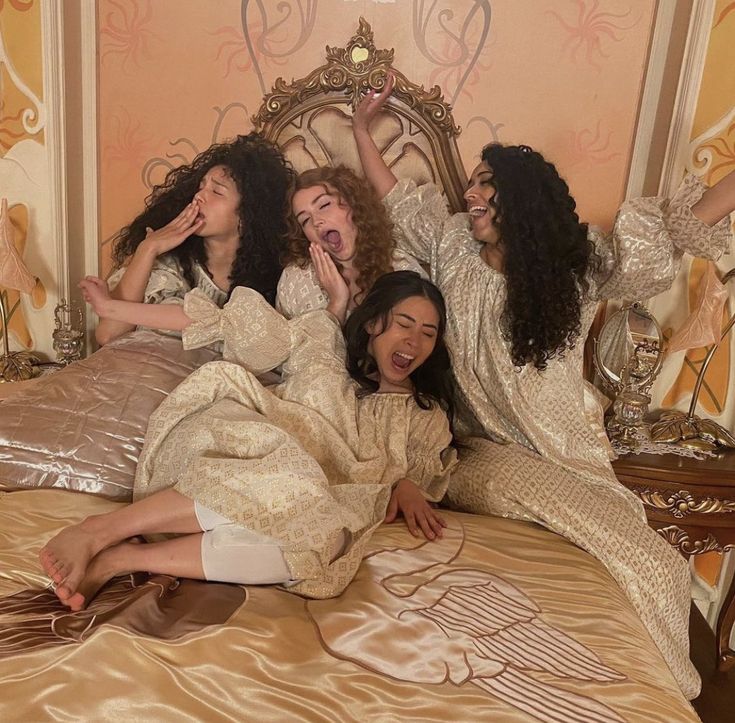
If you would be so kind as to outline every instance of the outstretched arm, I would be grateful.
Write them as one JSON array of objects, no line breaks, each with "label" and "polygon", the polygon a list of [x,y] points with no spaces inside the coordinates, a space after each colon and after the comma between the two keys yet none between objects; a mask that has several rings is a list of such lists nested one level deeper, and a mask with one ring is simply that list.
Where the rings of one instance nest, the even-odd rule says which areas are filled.
[{"label": "outstretched arm", "polygon": [[106,282],[94,276],[88,276],[79,283],[85,301],[90,304],[101,319],[125,326],[126,330],[132,329],[139,325],[162,330],[173,331],[181,331],[188,327],[192,322],[179,304],[148,304],[111,298]]},{"label": "outstretched arm", "polygon": [[735,171],[732,171],[704,193],[699,201],[693,205],[691,209],[695,216],[708,225],[713,226],[726,216],[735,210]]},{"label": "outstretched arm", "polygon": [[[147,286],[158,257],[177,247],[187,238],[198,231],[202,221],[198,216],[199,208],[197,201],[193,200],[184,210],[169,223],[158,230],[148,228],[146,238],[139,244],[118,284],[109,294],[112,299],[130,302],[143,302]],[[135,325],[111,318],[101,318],[95,333],[98,344],[103,345],[133,329]]]},{"label": "outstretched arm", "polygon": [[356,108],[353,117],[353,131],[362,167],[366,177],[376,192],[379,198],[384,198],[398,181],[383,159],[369,131],[370,125],[384,105],[394,86],[394,76],[388,72],[384,87],[380,94],[371,89],[362,99]]}]

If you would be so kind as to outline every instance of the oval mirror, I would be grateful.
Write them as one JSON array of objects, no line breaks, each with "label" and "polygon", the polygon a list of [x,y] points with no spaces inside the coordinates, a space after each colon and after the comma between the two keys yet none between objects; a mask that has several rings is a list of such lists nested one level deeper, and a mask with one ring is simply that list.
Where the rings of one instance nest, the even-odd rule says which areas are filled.
[{"label": "oval mirror", "polygon": [[595,342],[594,362],[598,372],[603,379],[618,392],[627,383],[643,390],[653,381],[658,372],[663,359],[662,351],[663,337],[659,323],[643,304],[636,302],[622,308],[610,316],[603,325]]}]

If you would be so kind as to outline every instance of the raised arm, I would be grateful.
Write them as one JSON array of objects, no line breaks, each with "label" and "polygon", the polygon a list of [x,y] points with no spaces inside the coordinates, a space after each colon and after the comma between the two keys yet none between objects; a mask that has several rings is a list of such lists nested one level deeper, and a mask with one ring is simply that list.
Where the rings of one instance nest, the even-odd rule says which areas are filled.
[{"label": "raised arm", "polygon": [[142,326],[169,331],[182,331],[193,321],[187,316],[180,304],[149,304],[112,298],[105,281],[93,276],[88,276],[79,284],[85,300],[91,305],[101,320],[110,322],[109,326],[117,325],[118,328],[132,329],[138,326]]},{"label": "raised arm", "polygon": [[[201,219],[197,220],[199,209],[198,203],[194,200],[176,217],[168,224],[157,230],[148,228],[146,237],[137,247],[119,281],[110,293],[110,297],[115,300],[140,303],[144,301],[147,287],[154,267],[159,257],[180,245],[184,240],[197,231],[201,224]],[[98,344],[103,345],[133,329],[136,325],[113,317],[101,318],[95,334]],[[156,328],[169,328],[145,323],[139,323]]]},{"label": "raised arm", "polygon": [[398,181],[383,159],[377,146],[369,131],[371,123],[381,110],[393,88],[394,82],[394,76],[389,72],[386,77],[384,88],[380,93],[370,90],[362,99],[356,108],[353,117],[353,132],[363,170],[367,179],[381,199],[385,197]]},{"label": "raised arm", "polygon": [[700,220],[712,227],[735,210],[735,170],[726,176],[713,186],[704,192],[700,200],[691,207],[692,213]]}]

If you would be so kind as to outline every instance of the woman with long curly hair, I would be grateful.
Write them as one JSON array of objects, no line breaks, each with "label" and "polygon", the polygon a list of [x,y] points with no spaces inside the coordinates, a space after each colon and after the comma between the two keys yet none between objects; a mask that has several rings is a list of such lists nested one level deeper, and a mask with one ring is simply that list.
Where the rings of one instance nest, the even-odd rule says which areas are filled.
[{"label": "woman with long curly hair", "polygon": [[539,522],[581,546],[604,563],[626,593],[667,660],[685,695],[695,698],[701,682],[688,657],[689,570],[674,550],[647,525],[641,502],[618,482],[612,469],[597,396],[583,378],[583,346],[600,300],[615,298],[648,298],[671,286],[683,251],[716,259],[730,244],[729,213],[735,206],[735,173],[708,190],[691,176],[673,198],[638,199],[624,203],[611,235],[590,231],[577,215],[575,202],[555,167],[529,146],[486,145],[465,189],[467,213],[449,215],[444,198],[433,184],[419,187],[409,180],[398,181],[381,157],[368,129],[393,89],[390,74],[381,93],[369,92],[353,115],[353,130],[366,176],[389,209],[405,249],[430,266],[431,276],[446,298],[448,309],[447,336],[458,394],[458,429],[465,442],[447,494],[453,505],[473,512],[508,516]]},{"label": "woman with long curly hair", "polygon": [[349,288],[348,313],[357,306],[378,277],[393,270],[411,270],[426,276],[419,263],[408,254],[397,251],[392,232],[393,227],[386,210],[368,183],[345,166],[312,168],[298,175],[290,196],[291,214],[288,219],[289,233],[287,250],[284,256],[284,270],[278,285],[276,308],[289,319],[312,310],[328,307],[329,297],[316,273],[312,257],[315,249],[320,248],[332,258]]},{"label": "woman with long curly hair", "polygon": [[[162,184],[155,187],[146,201],[146,208],[130,225],[121,230],[115,240],[113,259],[118,269],[109,279],[113,298],[127,301],[153,303],[180,303],[187,291],[198,287],[221,307],[236,286],[247,286],[259,291],[272,305],[281,268],[280,257],[285,245],[287,208],[286,196],[294,174],[277,147],[254,132],[213,146],[196,157],[192,163],[171,170]],[[104,344],[132,329],[133,325],[102,319],[96,331],[97,342]]]}]

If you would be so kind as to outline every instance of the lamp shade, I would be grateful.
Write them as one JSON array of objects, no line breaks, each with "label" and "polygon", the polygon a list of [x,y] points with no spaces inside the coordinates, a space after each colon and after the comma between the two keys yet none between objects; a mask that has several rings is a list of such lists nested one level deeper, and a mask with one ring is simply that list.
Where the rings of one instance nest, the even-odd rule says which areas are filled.
[{"label": "lamp shade", "polygon": [[0,286],[5,288],[24,292],[30,294],[35,287],[36,279],[28,270],[14,244],[14,229],[9,216],[7,199],[3,198],[0,202]]}]

